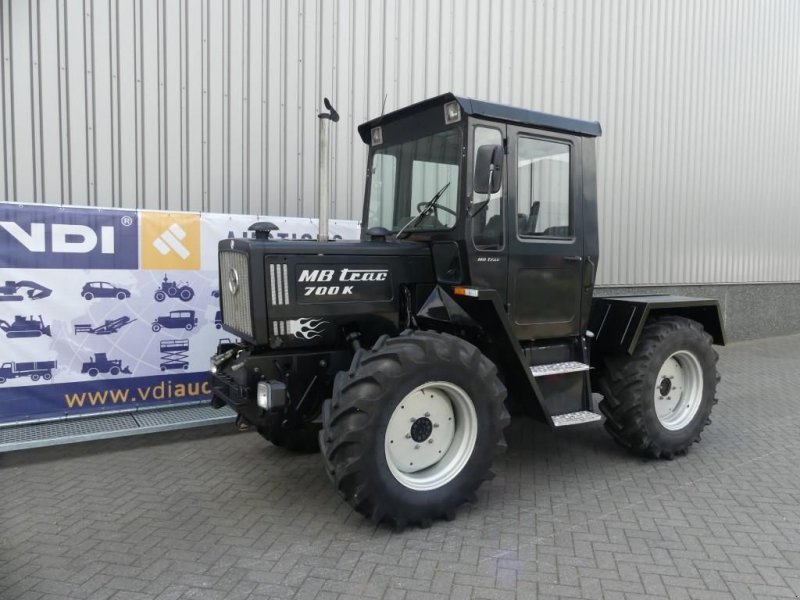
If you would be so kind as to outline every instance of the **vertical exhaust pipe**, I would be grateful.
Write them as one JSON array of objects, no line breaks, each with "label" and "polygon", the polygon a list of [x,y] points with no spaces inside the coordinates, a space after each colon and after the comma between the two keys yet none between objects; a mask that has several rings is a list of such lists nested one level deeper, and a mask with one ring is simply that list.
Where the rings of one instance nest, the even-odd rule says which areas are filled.
[{"label": "vertical exhaust pipe", "polygon": [[319,124],[319,161],[318,184],[318,218],[319,222],[318,231],[318,241],[327,242],[329,238],[328,231],[328,224],[330,201],[329,172],[330,152],[329,148],[330,136],[330,124],[339,121],[339,115],[328,99],[324,97],[324,106],[329,112],[322,112],[318,114]]}]

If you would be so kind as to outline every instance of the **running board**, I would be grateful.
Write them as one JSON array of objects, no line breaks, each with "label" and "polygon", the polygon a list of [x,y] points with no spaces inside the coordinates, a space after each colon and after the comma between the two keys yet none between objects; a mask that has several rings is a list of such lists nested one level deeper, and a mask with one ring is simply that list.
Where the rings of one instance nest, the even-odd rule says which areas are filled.
[{"label": "running board", "polygon": [[72,417],[58,420],[0,426],[0,456],[5,452],[72,443],[175,430],[203,426],[217,425],[233,422],[237,414],[227,407],[218,410],[213,409],[207,402],[145,409],[129,412],[121,412]]},{"label": "running board", "polygon": [[530,367],[531,372],[534,377],[541,377],[559,374],[587,371],[591,368],[589,365],[580,362],[570,361],[571,362],[566,362],[538,365]]},{"label": "running board", "polygon": [[554,427],[559,427],[583,424],[599,421],[603,417],[596,413],[588,411],[580,411],[576,412],[553,416],[552,420]]}]

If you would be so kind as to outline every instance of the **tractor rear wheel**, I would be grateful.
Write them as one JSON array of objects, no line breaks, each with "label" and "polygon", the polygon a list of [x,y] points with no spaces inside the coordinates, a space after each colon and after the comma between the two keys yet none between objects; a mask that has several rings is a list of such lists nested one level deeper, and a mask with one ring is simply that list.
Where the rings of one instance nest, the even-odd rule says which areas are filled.
[{"label": "tractor rear wheel", "polygon": [[600,391],[604,397],[600,404],[601,412],[606,416],[605,427],[615,440],[633,451],[650,457],[671,459],[677,455],[685,454],[693,443],[700,440],[701,433],[710,422],[710,413],[717,400],[715,396],[716,386],[720,378],[716,366],[718,356],[712,345],[712,339],[697,322],[683,317],[669,316],[655,319],[647,323],[633,356],[614,356],[605,358],[605,369],[599,380]]},{"label": "tractor rear wheel", "polygon": [[428,331],[407,331],[397,337],[382,336],[371,349],[357,352],[349,372],[339,372],[334,382],[332,398],[324,403],[320,443],[329,476],[339,492],[356,510],[377,522],[386,521],[398,528],[415,524],[427,527],[436,518],[451,518],[459,505],[470,500],[481,483],[492,476],[491,468],[494,457],[504,452],[506,447],[503,431],[511,420],[504,404],[506,389],[498,378],[495,365],[474,346],[461,338]]}]

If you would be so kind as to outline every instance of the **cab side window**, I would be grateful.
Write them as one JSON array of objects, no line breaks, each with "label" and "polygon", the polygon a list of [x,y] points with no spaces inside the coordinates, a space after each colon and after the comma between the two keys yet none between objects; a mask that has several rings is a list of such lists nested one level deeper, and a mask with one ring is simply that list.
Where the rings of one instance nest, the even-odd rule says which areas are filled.
[{"label": "cab side window", "polygon": [[[499,250],[504,247],[505,237],[505,220],[503,208],[503,201],[504,191],[502,187],[499,191],[491,195],[492,198],[483,210],[476,214],[471,220],[472,235],[475,247],[480,250]],[[475,127],[474,132],[473,174],[474,176],[475,159],[479,148],[483,145],[503,145],[503,138],[501,132],[497,129],[486,127]],[[473,192],[472,202],[473,204],[486,200],[488,195]]]},{"label": "cab side window", "polygon": [[554,238],[572,237],[573,233],[570,210],[570,148],[569,144],[534,138],[518,137],[517,191],[517,228],[520,237]]}]

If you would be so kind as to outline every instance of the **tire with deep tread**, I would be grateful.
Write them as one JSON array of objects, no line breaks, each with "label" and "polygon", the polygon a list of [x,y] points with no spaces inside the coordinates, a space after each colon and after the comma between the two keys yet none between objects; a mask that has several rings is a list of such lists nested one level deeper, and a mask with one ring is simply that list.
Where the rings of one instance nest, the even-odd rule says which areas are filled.
[{"label": "tire with deep tread", "polygon": [[[699,441],[704,428],[711,423],[710,413],[717,400],[715,393],[720,376],[717,370],[718,355],[712,346],[712,338],[698,322],[679,316],[666,316],[648,320],[633,356],[617,355],[606,357],[603,371],[598,379],[599,391],[604,397],[599,406],[605,417],[605,428],[618,443],[634,452],[648,457],[670,459],[686,453],[692,444]],[[669,430],[663,427],[656,414],[654,391],[659,370],[669,356],[679,350],[689,350],[698,358],[703,374],[703,390],[699,408],[690,422],[679,430]]]},{"label": "tire with deep tread", "polygon": [[[357,351],[349,371],[339,373],[335,378],[332,397],[323,404],[320,444],[327,472],[340,495],[359,512],[378,523],[384,521],[399,529],[409,525],[428,526],[436,518],[452,519],[458,506],[475,498],[474,492],[483,481],[493,477],[491,466],[495,457],[505,452],[506,446],[503,431],[511,421],[505,406],[506,389],[498,378],[496,366],[474,346],[463,339],[442,333],[408,330],[396,337],[382,336],[371,349]],[[419,386],[436,380],[457,385],[468,394],[476,412],[477,438],[467,462],[453,479],[434,489],[419,492],[403,485],[390,471],[385,452],[385,432],[394,410],[407,394]]]}]

